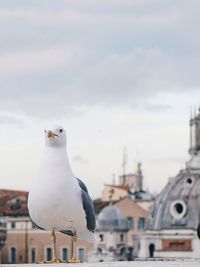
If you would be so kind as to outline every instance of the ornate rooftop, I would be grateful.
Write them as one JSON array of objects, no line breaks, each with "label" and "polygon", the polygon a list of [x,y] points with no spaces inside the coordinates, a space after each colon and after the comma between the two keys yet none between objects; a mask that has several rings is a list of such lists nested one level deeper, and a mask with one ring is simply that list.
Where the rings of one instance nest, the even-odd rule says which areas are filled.
[{"label": "ornate rooftop", "polygon": [[189,151],[191,158],[186,165],[185,169],[181,170],[178,175],[170,179],[168,183],[157,197],[151,210],[151,217],[148,224],[148,229],[160,230],[165,229],[196,229],[200,221],[200,114],[199,114],[190,120],[190,147]]}]

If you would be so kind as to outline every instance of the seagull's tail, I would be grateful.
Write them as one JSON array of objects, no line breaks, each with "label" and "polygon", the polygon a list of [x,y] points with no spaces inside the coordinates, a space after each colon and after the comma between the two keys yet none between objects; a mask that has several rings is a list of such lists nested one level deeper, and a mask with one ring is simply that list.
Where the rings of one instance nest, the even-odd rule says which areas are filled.
[{"label": "seagull's tail", "polygon": [[100,238],[98,234],[96,233],[91,232],[87,230],[83,231],[79,233],[78,234],[78,238],[82,239],[90,243],[95,243],[100,241]]}]

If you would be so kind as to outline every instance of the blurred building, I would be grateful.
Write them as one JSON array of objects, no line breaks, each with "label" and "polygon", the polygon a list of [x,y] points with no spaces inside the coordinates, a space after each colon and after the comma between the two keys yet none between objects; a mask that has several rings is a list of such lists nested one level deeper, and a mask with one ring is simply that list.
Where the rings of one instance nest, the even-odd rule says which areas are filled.
[{"label": "blurred building", "polygon": [[118,184],[104,184],[104,188],[102,192],[102,195],[101,200],[105,202],[109,202],[110,201],[110,197],[112,194],[112,200],[114,201],[118,201],[122,199],[127,197],[131,198],[135,202],[143,208],[147,210],[149,209],[149,208],[152,204],[154,200],[154,196],[149,192],[144,190],[143,187],[143,179],[144,181],[141,165],[142,164],[138,162],[136,172],[122,175],[119,176],[119,179]]},{"label": "blurred building", "polygon": [[7,235],[6,226],[6,222],[5,224],[4,218],[1,217],[0,220],[0,263],[2,263],[2,249],[5,244]]},{"label": "blurred building", "polygon": [[98,232],[100,236],[101,240],[94,248],[94,250],[90,253],[90,257],[89,261],[93,262],[106,261],[111,261],[128,260],[128,240],[127,233],[130,228],[129,222],[122,214],[118,208],[114,206],[110,202],[110,204],[102,209],[98,216]]},{"label": "blurred building", "polygon": [[[145,230],[147,221],[149,216],[149,211],[143,208],[136,202],[130,198],[125,198],[115,203],[114,206],[118,208],[126,219],[128,220],[129,224],[129,230],[127,234],[127,245],[129,253],[129,256],[133,254],[134,245],[134,241],[133,237],[136,235],[143,235]],[[133,256],[129,257],[132,258],[132,257]]]},{"label": "blurred building", "polygon": [[164,188],[155,201],[155,202],[151,211],[151,217],[147,225],[147,228],[144,236],[136,236],[135,239],[134,255],[140,257],[179,257],[183,258],[192,257],[199,257],[200,253],[200,243],[197,237],[196,230],[200,220],[200,113],[190,120],[190,145],[189,152],[191,157],[185,168],[178,173],[174,178],[170,178],[169,182]]}]

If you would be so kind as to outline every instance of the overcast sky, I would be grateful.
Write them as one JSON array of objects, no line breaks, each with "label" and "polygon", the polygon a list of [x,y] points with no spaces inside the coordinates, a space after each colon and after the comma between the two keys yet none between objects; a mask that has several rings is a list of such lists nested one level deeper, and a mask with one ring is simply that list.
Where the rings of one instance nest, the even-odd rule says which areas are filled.
[{"label": "overcast sky", "polygon": [[93,198],[100,196],[104,183],[111,183],[114,172],[117,178],[122,172],[122,159],[123,147],[126,146],[129,158],[126,172],[135,172],[137,160],[142,162],[144,177],[144,188],[159,192],[167,182],[168,178],[177,174],[189,158],[187,151],[189,147],[189,129],[190,107],[200,106],[200,15],[199,17],[200,1],[196,0],[108,0],[13,0],[0,0],[0,7],[0,157],[0,187],[28,190],[37,173],[44,145],[43,130],[49,124],[61,124],[67,131],[68,152],[74,174],[80,177],[86,182]]}]

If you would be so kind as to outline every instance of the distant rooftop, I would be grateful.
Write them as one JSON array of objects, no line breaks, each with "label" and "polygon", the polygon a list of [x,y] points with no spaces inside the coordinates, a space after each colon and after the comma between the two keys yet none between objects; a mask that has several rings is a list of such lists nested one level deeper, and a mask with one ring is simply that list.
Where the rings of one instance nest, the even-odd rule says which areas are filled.
[{"label": "distant rooftop", "polygon": [[0,214],[6,216],[21,216],[28,215],[27,201],[28,197],[28,192],[24,191],[2,189],[1,189],[0,190]]},{"label": "distant rooftop", "polygon": [[110,184],[106,184],[104,185],[110,186],[114,188],[116,188],[127,191],[129,190],[129,186],[127,185],[114,185]]}]

